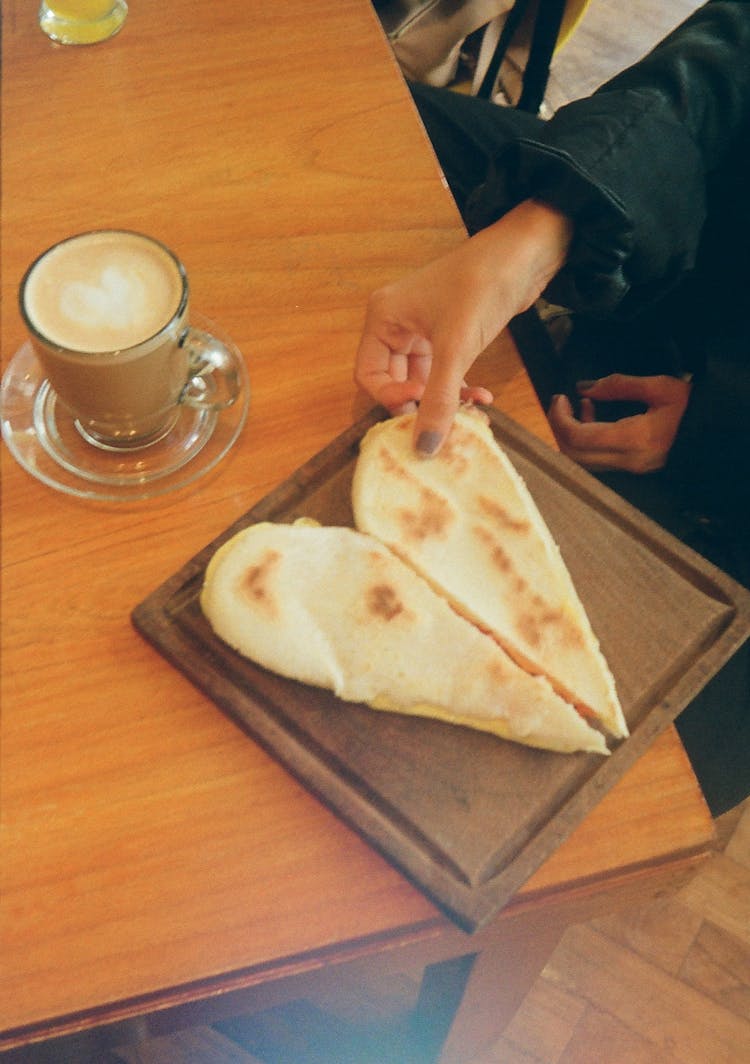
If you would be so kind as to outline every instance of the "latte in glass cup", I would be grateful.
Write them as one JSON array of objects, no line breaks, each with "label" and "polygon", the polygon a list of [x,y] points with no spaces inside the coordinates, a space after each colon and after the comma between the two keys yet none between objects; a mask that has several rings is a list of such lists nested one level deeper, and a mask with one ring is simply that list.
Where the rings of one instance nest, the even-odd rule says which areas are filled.
[{"label": "latte in glass cup", "polygon": [[75,419],[82,433],[97,442],[123,446],[142,442],[163,432],[170,423],[190,373],[189,358],[184,342],[187,327],[188,283],[184,267],[171,251],[153,238],[123,230],[99,230],[70,237],[47,250],[31,265],[22,282],[20,296],[21,309],[37,355],[53,390]]}]

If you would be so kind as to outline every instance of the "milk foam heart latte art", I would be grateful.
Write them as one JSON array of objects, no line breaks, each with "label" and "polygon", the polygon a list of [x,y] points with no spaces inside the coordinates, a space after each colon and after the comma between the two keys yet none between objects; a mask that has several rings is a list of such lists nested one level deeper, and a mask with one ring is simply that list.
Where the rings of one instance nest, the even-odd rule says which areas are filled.
[{"label": "milk foam heart latte art", "polygon": [[[42,432],[50,441],[60,436],[57,417],[73,419],[74,429],[89,445],[108,450],[143,449],[165,440],[186,440],[177,445],[180,457],[195,450],[189,438],[206,442],[219,411],[233,405],[241,390],[241,356],[220,340],[190,324],[187,274],[179,259],[167,247],[149,236],[124,230],[98,230],[72,236],[49,248],[32,263],[21,282],[20,305],[35,353],[53,397],[50,401],[41,392],[44,409]],[[174,427],[191,421],[180,415],[188,408],[200,411],[199,424],[175,437]],[[165,459],[164,469],[172,468],[172,459]]]},{"label": "milk foam heart latte art", "polygon": [[131,348],[159,332],[177,313],[183,300],[184,280],[180,265],[166,248],[140,234],[116,231],[102,231],[78,236],[57,245],[39,259],[29,271],[24,288],[24,312],[32,328],[53,344],[70,351],[93,354]]},{"label": "milk foam heart latte art", "polygon": [[82,326],[93,325],[100,327],[127,328],[142,314],[146,301],[146,291],[140,278],[130,276],[115,265],[104,269],[98,283],[74,282],[61,286],[59,304],[60,313],[68,320]]}]

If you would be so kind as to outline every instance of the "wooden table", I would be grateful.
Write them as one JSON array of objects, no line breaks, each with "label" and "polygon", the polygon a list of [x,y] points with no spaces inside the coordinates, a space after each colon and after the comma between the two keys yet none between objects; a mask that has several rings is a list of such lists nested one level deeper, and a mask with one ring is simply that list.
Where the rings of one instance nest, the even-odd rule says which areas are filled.
[{"label": "wooden table", "polygon": [[[467,1060],[503,1028],[569,922],[680,879],[709,849],[713,828],[680,744],[670,729],[485,931],[468,937],[154,652],[131,628],[129,611],[184,562],[346,427],[363,407],[351,384],[353,356],[369,291],[462,240],[462,226],[368,0],[291,0],[283,5],[175,0],[133,5],[122,34],[105,44],[81,49],[54,46],[37,30],[34,4],[4,3],[2,360],[6,367],[24,339],[15,293],[23,269],[39,251],[67,234],[103,225],[139,229],[166,241],[188,264],[195,308],[221,324],[245,353],[253,387],[250,415],[239,441],[219,467],[191,488],[146,503],[89,503],[52,490],[25,473],[3,446],[2,969],[0,1048],[71,1037],[82,1054],[96,1047],[242,1012],[305,994],[336,999],[337,988],[428,967],[418,1008],[429,1018],[434,989],[449,983],[459,998],[468,973],[441,962],[477,954],[441,1060]],[[514,347],[505,336],[480,361],[477,377],[494,388],[499,406],[544,436],[549,433]],[[434,1040],[438,1048],[452,1015],[442,998]]]}]

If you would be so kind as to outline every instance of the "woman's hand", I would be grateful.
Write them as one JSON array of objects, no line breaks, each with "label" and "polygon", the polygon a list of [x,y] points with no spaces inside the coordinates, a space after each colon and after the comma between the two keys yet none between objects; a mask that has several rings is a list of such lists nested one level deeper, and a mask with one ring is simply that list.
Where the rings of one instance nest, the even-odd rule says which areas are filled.
[{"label": "woman's hand", "polygon": [[435,453],[446,435],[461,400],[491,402],[492,394],[480,386],[468,387],[464,378],[478,356],[518,312],[529,308],[564,262],[573,228],[566,216],[543,204],[527,200],[499,220],[436,261],[372,294],[356,359],[355,381],[376,401],[395,414],[418,406],[414,437],[416,448],[424,453]]},{"label": "woman's hand", "polygon": [[[594,471],[623,470],[640,474],[657,470],[664,466],[689,400],[691,386],[688,380],[664,375],[642,377],[614,374],[592,382],[579,382],[578,391],[582,395],[580,417],[576,419],[568,396],[555,396],[548,412],[550,425],[561,450],[580,464]],[[636,401],[648,407],[644,413],[626,417],[614,422],[596,421],[595,401]]]}]

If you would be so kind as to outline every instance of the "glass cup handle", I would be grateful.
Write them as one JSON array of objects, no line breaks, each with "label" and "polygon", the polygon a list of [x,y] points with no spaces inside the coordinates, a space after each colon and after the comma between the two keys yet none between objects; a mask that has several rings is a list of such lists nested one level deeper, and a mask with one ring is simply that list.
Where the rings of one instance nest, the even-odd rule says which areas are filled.
[{"label": "glass cup handle", "polygon": [[188,356],[188,379],[180,396],[180,403],[194,407],[218,410],[231,406],[238,399],[242,385],[242,375],[238,360],[241,356],[231,350],[214,337],[206,332],[190,327],[185,331],[180,341]]}]

